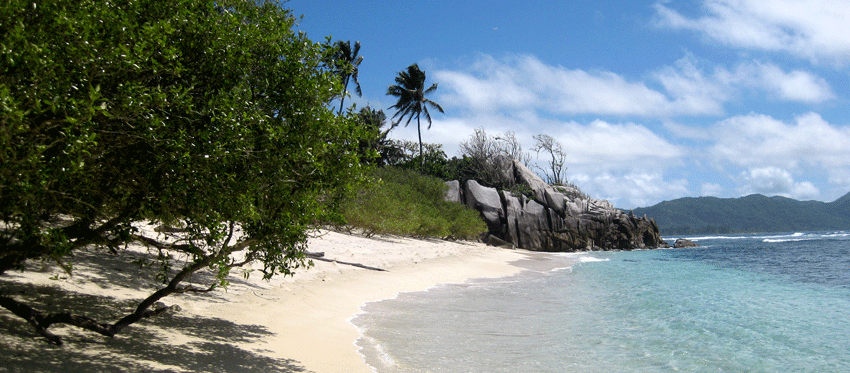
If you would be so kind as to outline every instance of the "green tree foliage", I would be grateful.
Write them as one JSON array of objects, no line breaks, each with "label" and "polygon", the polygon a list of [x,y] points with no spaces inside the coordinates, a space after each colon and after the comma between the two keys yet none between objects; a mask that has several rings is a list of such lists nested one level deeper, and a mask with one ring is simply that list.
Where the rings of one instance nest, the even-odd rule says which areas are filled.
[{"label": "green tree foliage", "polygon": [[[396,84],[389,86],[387,94],[398,98],[398,102],[389,108],[398,110],[392,118],[399,118],[394,126],[400,123],[406,115],[409,118],[405,124],[406,127],[414,117],[417,119],[417,126],[420,148],[420,155],[424,154],[421,135],[420,115],[424,112],[430,130],[432,121],[428,108],[429,106],[437,110],[442,113],[444,112],[440,105],[426,98],[425,96],[436,91],[437,87],[436,83],[425,89],[426,74],[421,70],[416,63],[408,67],[406,71],[401,71],[395,79]],[[422,160],[423,164],[425,160],[423,156]]]},{"label": "green tree foliage", "polygon": [[387,147],[392,150],[387,152],[388,156],[383,164],[406,170],[416,170],[421,174],[438,178],[446,181],[453,180],[464,180],[475,179],[475,170],[471,159],[467,157],[453,157],[449,159],[440,144],[423,143],[424,154],[420,154],[417,142],[403,140],[390,140]]},{"label": "green tree foliage", "polygon": [[415,171],[389,167],[384,167],[375,170],[373,177],[374,182],[357,192],[356,197],[345,203],[344,212],[348,230],[358,229],[367,235],[378,234],[389,234],[419,237],[436,237],[454,239],[473,239],[487,229],[478,212],[461,204],[445,201],[447,187],[442,180],[421,174]]},{"label": "green tree foliage", "polygon": [[760,232],[793,232],[823,230],[845,230],[850,228],[850,215],[846,204],[849,194],[830,203],[815,201],[801,201],[779,196],[770,197],[758,194],[738,198],[688,197],[662,202],[653,206],[634,209],[634,214],[641,216],[645,214],[655,219],[664,235],[677,234],[743,233]]},{"label": "green tree foliage", "polygon": [[[110,336],[142,318],[162,311],[151,306],[166,295],[212,288],[223,283],[229,269],[255,260],[263,264],[263,277],[289,273],[305,263],[304,251],[308,230],[317,221],[339,220],[338,199],[361,173],[357,149],[366,132],[355,116],[336,117],[327,105],[343,87],[325,64],[333,50],[328,42],[316,43],[293,31],[294,17],[274,1],[253,0],[51,1],[8,0],[0,9],[0,111],[0,215],[0,274],[21,266],[28,259],[53,259],[62,264],[63,257],[83,247],[105,248],[119,255],[127,243],[141,242],[163,255],[163,287],[139,303],[137,308],[115,323],[103,323],[73,313],[46,314],[4,294],[0,304],[25,319],[54,344],[62,341],[46,329],[55,323],[66,323]],[[180,226],[186,232],[178,242],[163,242],[143,234],[137,223],[144,221]],[[219,276],[215,283],[186,285],[182,282],[200,269],[210,269]],[[169,270],[168,257],[186,257],[185,263]]]},{"label": "green tree foliage", "polygon": [[382,110],[376,110],[367,106],[358,113],[359,118],[366,130],[370,134],[369,138],[361,141],[360,151],[361,153],[361,161],[381,165],[387,165],[393,160],[402,157],[402,150],[394,145],[393,141],[387,138],[390,132],[394,127],[385,128],[386,124],[386,116]]},{"label": "green tree foliage", "polygon": [[362,96],[362,91],[358,80],[359,70],[359,66],[365,57],[359,55],[360,45],[359,41],[355,42],[354,48],[351,47],[350,41],[340,41],[335,42],[335,52],[332,59],[334,72],[343,84],[342,92],[340,102],[340,106],[338,114],[341,115],[344,105],[344,100],[347,94],[349,82],[353,80],[355,84],[355,91],[358,96]]}]

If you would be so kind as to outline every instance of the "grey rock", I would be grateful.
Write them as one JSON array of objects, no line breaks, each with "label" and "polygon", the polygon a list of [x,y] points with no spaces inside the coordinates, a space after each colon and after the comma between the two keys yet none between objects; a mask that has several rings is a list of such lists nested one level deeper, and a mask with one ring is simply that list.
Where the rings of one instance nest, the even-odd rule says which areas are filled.
[{"label": "grey rock", "polygon": [[504,203],[504,209],[506,217],[505,232],[506,233],[504,239],[508,242],[517,247],[519,246],[518,221],[522,214],[522,206],[521,199],[525,196],[519,197],[505,191],[500,191]]},{"label": "grey rock", "polygon": [[499,193],[496,189],[482,186],[474,180],[467,180],[466,184],[465,193],[466,202],[467,206],[480,212],[484,219],[488,227],[490,233],[495,234],[500,237],[504,236],[502,232],[502,222],[504,218],[504,211]]},{"label": "grey rock", "polygon": [[481,212],[489,231],[481,238],[492,245],[509,246],[538,251],[564,252],[590,250],[629,250],[646,248],[669,247],[661,238],[657,224],[653,219],[625,213],[615,208],[608,201],[591,199],[573,186],[551,186],[518,161],[505,162],[501,176],[506,179],[503,185],[523,185],[532,190],[531,198],[482,186],[473,180],[466,181],[464,190],[450,191],[447,195],[447,199],[464,201],[470,207]]},{"label": "grey rock", "polygon": [[518,184],[524,184],[531,188],[534,194],[535,199],[539,201],[545,201],[546,189],[552,189],[549,185],[538,176],[520,162],[515,160],[513,163],[513,167],[515,171],[516,178],[515,182]]},{"label": "grey rock", "polygon": [[557,192],[552,188],[546,188],[544,191],[546,205],[552,209],[557,214],[563,218],[566,214],[566,202],[565,197],[562,193]]},{"label": "grey rock", "polygon": [[458,180],[454,180],[445,182],[448,187],[445,198],[446,200],[451,202],[462,203],[463,199],[462,198],[460,183]]},{"label": "grey rock", "polygon": [[578,206],[578,204],[574,201],[566,201],[565,205],[566,215],[574,217],[576,217],[583,212],[583,209]]},{"label": "grey rock", "polygon": [[523,207],[520,215],[517,220],[517,224],[519,247],[534,250],[544,251],[545,232],[550,230],[548,222],[547,211],[546,207],[530,199]]},{"label": "grey rock", "polygon": [[680,238],[675,241],[673,248],[684,248],[695,247],[699,247],[699,245],[687,239],[681,238]]},{"label": "grey rock", "polygon": [[482,242],[490,246],[500,247],[507,249],[514,249],[516,245],[513,245],[490,233],[486,233],[481,239]]}]

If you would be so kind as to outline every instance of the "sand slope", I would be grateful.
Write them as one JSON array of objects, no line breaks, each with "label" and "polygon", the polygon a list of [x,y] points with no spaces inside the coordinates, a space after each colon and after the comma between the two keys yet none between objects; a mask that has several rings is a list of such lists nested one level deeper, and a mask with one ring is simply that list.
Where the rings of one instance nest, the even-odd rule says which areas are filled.
[{"label": "sand slope", "polygon": [[[370,238],[324,231],[310,242],[310,252],[324,252],[326,258],[384,268],[389,272],[378,272],[335,263],[316,261],[314,267],[288,278],[278,277],[266,282],[255,275],[246,280],[235,270],[229,288],[204,295],[178,295],[164,298],[165,304],[178,304],[183,310],[135,324],[112,339],[71,327],[55,326],[50,329],[65,338],[66,346],[50,346],[27,324],[4,309],[0,309],[0,371],[23,372],[76,372],[89,371],[112,372],[370,372],[354,344],[359,332],[349,321],[364,303],[394,297],[400,292],[425,290],[438,284],[464,282],[472,278],[509,276],[523,270],[517,262],[541,259],[527,252],[494,248],[477,243],[385,237]],[[70,307],[105,321],[114,319],[134,305],[132,301],[149,295],[154,286],[135,265],[118,265],[103,258],[108,254],[79,252],[74,259],[75,273],[70,277],[55,266],[41,263],[30,263],[28,272],[10,272],[0,278],[0,289],[19,298],[31,301],[43,310],[57,311]],[[131,255],[146,255],[141,249]]]}]

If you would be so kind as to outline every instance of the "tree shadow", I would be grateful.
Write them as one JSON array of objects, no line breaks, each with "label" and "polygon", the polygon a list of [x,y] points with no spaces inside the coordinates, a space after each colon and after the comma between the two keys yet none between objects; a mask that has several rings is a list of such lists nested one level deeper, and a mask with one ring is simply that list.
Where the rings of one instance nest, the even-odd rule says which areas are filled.
[{"label": "tree shadow", "polygon": [[[61,336],[65,344],[60,347],[49,344],[27,322],[4,308],[0,308],[0,372],[277,372],[286,373],[307,371],[299,362],[290,359],[270,357],[248,345],[274,335],[264,325],[238,324],[227,320],[170,312],[131,325],[112,338],[67,325],[53,325],[49,331]],[[78,256],[74,267],[88,269],[75,273],[73,281],[57,281],[56,285],[33,285],[11,271],[0,277],[0,291],[43,312],[70,312],[90,317],[101,322],[114,322],[134,309],[141,299],[118,300],[105,295],[81,293],[70,289],[80,283],[94,283],[103,289],[103,294],[121,288],[154,292],[149,280],[140,280],[146,272],[124,258],[111,257],[106,253]],[[201,295],[180,295],[186,301],[195,297],[222,302],[226,301],[217,291]],[[199,282],[215,278],[212,274],[200,273]],[[234,278],[232,284],[252,285]],[[171,296],[162,300],[170,304]]]},{"label": "tree shadow", "polygon": [[[4,309],[0,309],[0,350],[0,372],[176,372],[181,371],[204,372],[306,372],[305,368],[294,360],[273,358],[240,346],[261,340],[274,334],[262,325],[239,324],[218,318],[189,317],[176,313],[169,313],[131,325],[114,338],[110,338],[69,326],[54,326],[50,330],[62,336],[65,344],[60,347],[50,345],[23,320]],[[35,287],[35,294],[20,295],[34,306],[43,309],[55,308],[67,303],[74,304],[76,309],[85,309],[87,315],[102,320],[113,320],[118,312],[110,306],[129,307],[131,302],[116,302],[110,298],[70,292],[53,287]],[[4,290],[21,291],[7,283],[3,283]],[[173,331],[180,340],[189,340],[183,343],[174,340]],[[52,301],[60,297],[59,302]]]}]

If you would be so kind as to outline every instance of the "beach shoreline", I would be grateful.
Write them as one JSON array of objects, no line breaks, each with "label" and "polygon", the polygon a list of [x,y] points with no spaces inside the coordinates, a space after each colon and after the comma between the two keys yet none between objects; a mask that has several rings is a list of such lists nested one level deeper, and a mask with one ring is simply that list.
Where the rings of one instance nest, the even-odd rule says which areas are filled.
[{"label": "beach shoreline", "polygon": [[[244,280],[239,271],[233,271],[229,288],[204,295],[183,295],[164,298],[166,304],[180,306],[181,311],[142,322],[112,339],[64,326],[50,329],[66,339],[65,347],[49,346],[31,327],[5,310],[1,310],[0,351],[11,360],[0,371],[100,370],[105,371],[249,371],[306,372],[371,372],[356,344],[361,332],[351,323],[366,303],[395,298],[399,293],[423,291],[441,284],[463,283],[473,279],[506,277],[528,270],[545,270],[567,265],[553,260],[553,255],[492,247],[478,243],[392,237],[366,237],[329,231],[322,231],[308,243],[310,252],[323,252],[323,258],[340,262],[314,261],[313,268],[296,270],[296,275],[263,281],[257,273]],[[133,300],[146,296],[150,290],[131,273],[138,268],[104,268],[109,262],[101,262],[93,255],[80,255],[74,276],[67,276],[57,267],[33,262],[29,271],[4,275],[2,286],[25,294],[28,282],[36,285],[34,297],[58,307],[89,307],[94,315],[109,314],[103,296],[118,304],[131,304]],[[381,272],[338,263],[356,263],[387,270]],[[56,358],[42,359],[45,349]],[[116,282],[115,273],[124,275]]]}]

